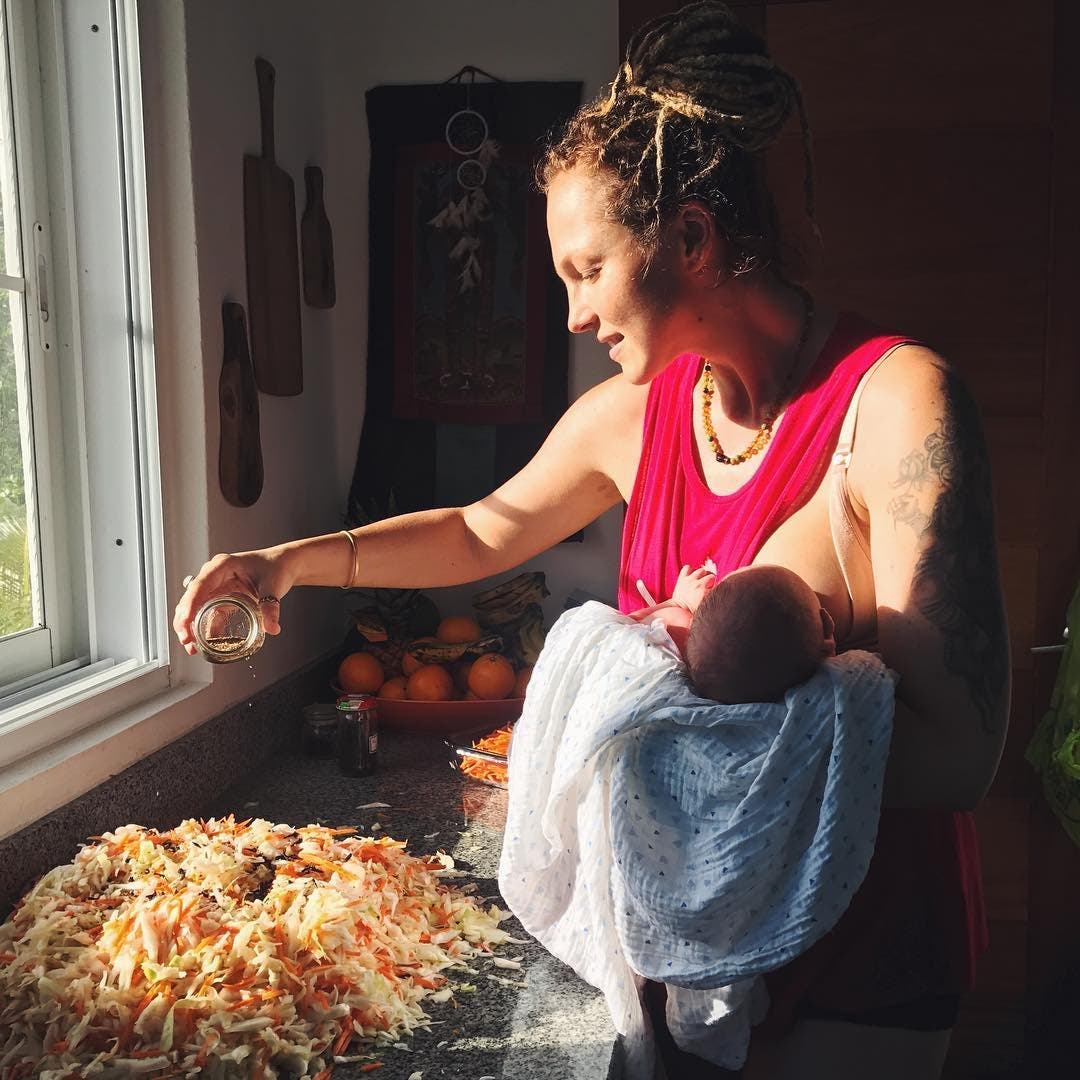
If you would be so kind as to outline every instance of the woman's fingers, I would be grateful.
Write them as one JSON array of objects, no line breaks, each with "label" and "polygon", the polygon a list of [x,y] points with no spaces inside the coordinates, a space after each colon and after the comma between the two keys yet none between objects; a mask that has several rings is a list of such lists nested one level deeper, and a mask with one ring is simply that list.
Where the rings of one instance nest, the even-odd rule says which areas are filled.
[{"label": "woman's fingers", "polygon": [[264,630],[268,635],[275,636],[280,633],[280,616],[281,602],[279,598],[273,595],[266,595],[260,598],[260,607]]},{"label": "woman's fingers", "polygon": [[240,593],[258,600],[266,632],[274,636],[280,632],[280,601],[292,584],[284,578],[278,563],[262,553],[247,553],[238,555],[219,554],[210,559],[196,574],[185,578],[185,590],[174,610],[173,627],[179,641],[190,655],[197,651],[192,624],[197,613],[206,602],[214,597],[232,593]]},{"label": "woman's fingers", "polygon": [[195,615],[205,602],[213,596],[231,591],[227,586],[218,587],[218,575],[209,562],[196,574],[185,579],[186,585],[183,593],[174,610],[173,627],[179,641],[190,655],[194,655],[197,650],[194,641],[193,623]]}]

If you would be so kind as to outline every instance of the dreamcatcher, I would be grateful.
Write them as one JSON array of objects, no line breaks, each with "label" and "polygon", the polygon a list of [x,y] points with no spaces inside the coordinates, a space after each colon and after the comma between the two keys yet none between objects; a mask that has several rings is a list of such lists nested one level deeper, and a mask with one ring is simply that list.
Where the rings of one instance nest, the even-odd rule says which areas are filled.
[{"label": "dreamcatcher", "polygon": [[478,254],[481,242],[478,232],[479,225],[490,218],[489,202],[484,187],[491,164],[499,155],[498,145],[490,136],[487,119],[471,105],[471,91],[478,74],[494,78],[478,68],[467,65],[449,80],[465,86],[465,107],[454,112],[446,122],[445,139],[457,162],[455,173],[457,189],[446,206],[428,222],[434,228],[458,234],[456,241],[449,245],[449,257],[457,265],[460,293],[467,293],[478,285],[482,274],[482,265]]}]

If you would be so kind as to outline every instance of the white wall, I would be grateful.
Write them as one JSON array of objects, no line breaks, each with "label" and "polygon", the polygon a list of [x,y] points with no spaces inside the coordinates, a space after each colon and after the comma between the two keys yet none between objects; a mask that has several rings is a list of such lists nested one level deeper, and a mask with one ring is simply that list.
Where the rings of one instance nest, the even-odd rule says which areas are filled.
[{"label": "white wall", "polygon": [[[618,58],[618,0],[536,2],[532,0],[443,2],[423,0],[413,3],[370,5],[365,18],[365,80],[367,84],[441,82],[469,63],[505,80],[584,80],[583,100],[593,97],[614,74]],[[548,624],[557,616],[569,591],[576,587],[615,600],[622,512],[619,508],[586,530],[585,543],[560,545],[526,565],[545,572],[552,595],[546,605]],[[615,371],[606,352],[592,337],[571,340],[570,400]],[[470,612],[469,597],[485,585],[430,591],[443,612]]]},{"label": "white wall", "polygon": [[[185,5],[204,361],[207,446],[216,452],[220,298],[245,298],[241,155],[259,149],[259,124],[253,58],[262,54],[276,66],[276,158],[293,177],[302,212],[304,165],[318,163],[326,176],[326,201],[334,232],[338,303],[330,312],[304,307],[305,390],[301,398],[260,397],[266,482],[262,497],[252,509],[234,509],[223,501],[217,486],[215,452],[209,453],[209,550],[237,550],[338,528],[353,469],[363,407],[367,322],[367,174],[369,153],[363,93],[378,84],[438,82],[471,63],[506,79],[584,79],[586,97],[595,94],[614,71],[617,55],[617,0],[590,3],[472,0],[447,5],[443,0],[373,4],[326,0],[301,5],[287,0],[189,0]],[[621,510],[588,529],[586,543],[563,545],[534,562],[547,573],[550,586],[549,619],[557,614],[568,591],[575,586],[614,597]],[[283,615],[287,632],[272,644],[275,676],[335,645],[343,629],[343,598],[335,590],[302,590],[288,598]],[[613,371],[606,354],[593,340],[573,340],[571,359],[571,398]],[[467,609],[472,586],[435,595],[443,610]],[[269,665],[255,665],[256,686]],[[254,688],[247,672],[242,693]]]},{"label": "white wall", "polygon": [[[363,411],[367,316],[367,136],[363,93],[377,83],[441,81],[469,63],[507,79],[584,79],[589,96],[615,71],[618,0],[473,0],[364,3],[354,0],[139,0],[163,494],[168,603],[176,602],[182,577],[215,551],[244,549],[339,528],[351,478]],[[242,156],[259,150],[259,118],[253,60],[266,56],[277,69],[276,157],[295,179],[299,211],[303,211],[303,166],[318,163],[326,175],[326,200],[334,232],[338,303],[330,312],[304,308],[305,390],[299,398],[260,398],[266,485],[256,506],[240,510],[225,504],[217,484],[218,384],[222,345],[220,309],[223,298],[246,300],[242,192]],[[183,653],[171,638],[171,690],[133,705],[102,706],[106,719],[14,765],[0,774],[0,836],[14,832],[339,644],[346,625],[347,598],[337,589],[298,589],[285,600],[286,632],[267,643],[256,662],[215,668]],[[614,595],[621,513],[613,513],[589,529],[585,545],[564,545],[536,560],[550,584],[549,622],[575,585],[607,598]],[[595,342],[574,340],[571,355],[571,398],[610,373],[610,362]],[[437,597],[444,611],[467,610],[474,585]]]}]

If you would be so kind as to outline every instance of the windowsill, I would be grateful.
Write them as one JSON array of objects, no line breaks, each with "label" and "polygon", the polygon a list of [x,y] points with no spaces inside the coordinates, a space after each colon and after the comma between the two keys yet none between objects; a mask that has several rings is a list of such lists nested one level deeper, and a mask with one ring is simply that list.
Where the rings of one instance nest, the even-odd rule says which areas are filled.
[{"label": "windowsill", "polygon": [[0,839],[20,830],[208,720],[205,708],[193,708],[195,698],[209,688],[206,682],[185,682],[145,699],[0,769]]}]

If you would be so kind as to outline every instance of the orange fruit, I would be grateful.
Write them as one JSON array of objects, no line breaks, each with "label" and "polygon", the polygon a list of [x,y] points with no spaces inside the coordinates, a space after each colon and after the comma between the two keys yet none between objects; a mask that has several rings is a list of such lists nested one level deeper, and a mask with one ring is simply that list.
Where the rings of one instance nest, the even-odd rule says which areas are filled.
[{"label": "orange fruit", "polygon": [[533,666],[526,666],[517,672],[513,694],[517,698],[523,698],[526,694],[526,689],[529,683],[533,670]]},{"label": "orange fruit", "polygon": [[402,700],[406,699],[406,691],[407,679],[403,676],[396,676],[385,681],[378,691],[378,697],[386,699],[398,700]]},{"label": "orange fruit", "polygon": [[516,676],[511,663],[504,657],[496,653],[486,653],[476,659],[469,670],[468,681],[469,690],[475,693],[480,699],[491,700],[508,698],[515,688]]},{"label": "orange fruit", "polygon": [[459,643],[475,641],[482,636],[482,631],[477,621],[468,616],[455,615],[457,616],[448,616],[441,621],[436,632],[436,640],[448,643]]},{"label": "orange fruit", "polygon": [[408,677],[406,688],[406,695],[409,700],[432,701],[450,701],[454,695],[454,686],[453,679],[447,668],[440,664],[428,664],[419,668]]},{"label": "orange fruit", "polygon": [[424,662],[413,657],[408,651],[408,647],[416,644],[432,642],[437,640],[430,636],[426,636],[416,639],[410,643],[402,657],[401,666],[403,675],[407,677],[412,675],[418,668],[424,665]]},{"label": "orange fruit", "polygon": [[375,693],[386,679],[383,666],[378,659],[369,653],[360,651],[352,653],[344,658],[338,669],[338,682],[342,689],[350,693]]},{"label": "orange fruit", "polygon": [[473,657],[460,659],[453,664],[451,669],[455,684],[458,690],[463,693],[468,689],[468,674],[473,662]]}]

